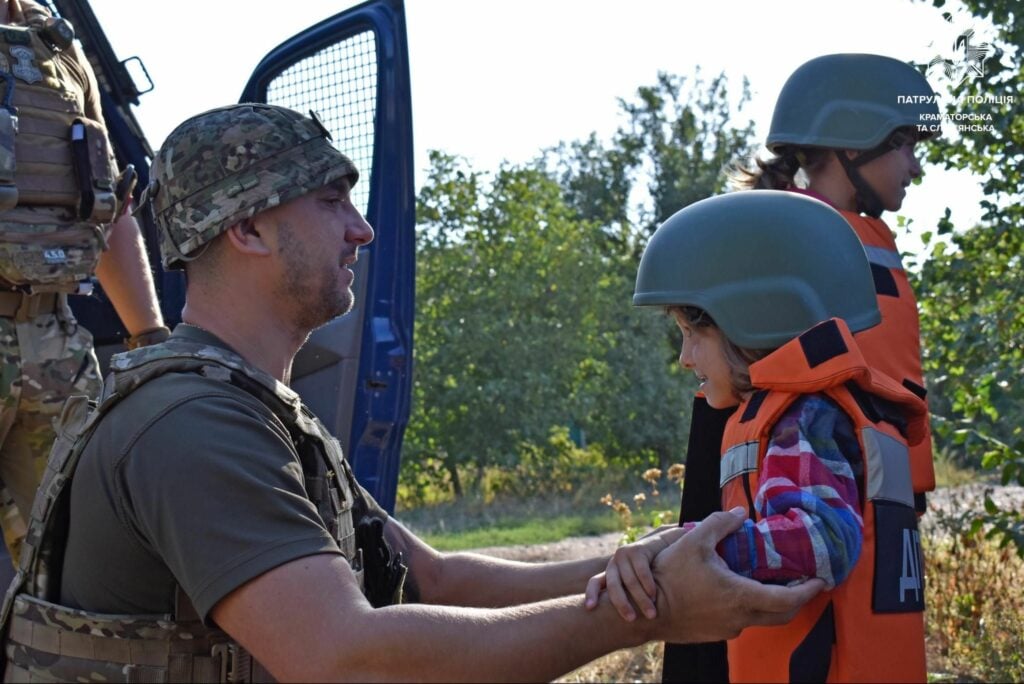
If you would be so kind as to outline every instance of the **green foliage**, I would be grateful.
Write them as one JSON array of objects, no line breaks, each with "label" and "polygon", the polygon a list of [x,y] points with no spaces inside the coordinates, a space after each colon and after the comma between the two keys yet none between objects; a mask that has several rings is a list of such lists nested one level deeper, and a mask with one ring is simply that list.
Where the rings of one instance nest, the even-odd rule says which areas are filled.
[{"label": "green foliage", "polygon": [[[622,465],[636,470],[653,460],[664,469],[679,457],[688,435],[688,409],[696,384],[676,363],[682,338],[672,321],[658,311],[630,306],[637,264],[648,237],[665,218],[689,204],[725,190],[724,167],[751,152],[752,121],[739,129],[729,122],[737,117],[724,75],[705,82],[698,73],[691,79],[660,73],[655,84],[639,88],[634,98],[619,101],[627,121],[606,147],[594,137],[547,151],[544,162],[558,177],[567,202],[580,219],[596,226],[608,252],[609,277],[619,281],[604,304],[603,319],[614,323],[601,333],[605,342],[604,372],[592,378],[593,409],[587,431],[594,441],[601,441],[608,456],[622,463],[630,454],[643,456]],[[750,99],[746,81],[737,100],[740,108]],[[630,209],[629,199],[640,202]]]},{"label": "green foliage", "polygon": [[586,399],[579,394],[591,375],[600,371],[601,340],[598,331],[598,317],[593,305],[613,285],[587,226],[577,221],[563,200],[560,186],[541,169],[502,167],[491,180],[466,169],[461,161],[433,152],[431,176],[419,200],[421,227],[418,237],[416,376],[414,386],[414,410],[407,438],[407,458],[416,473],[445,472],[457,497],[464,493],[458,467],[470,464],[477,470],[470,486],[478,489],[485,469],[492,466],[514,467],[521,443],[546,443],[551,427],[579,424],[586,411]]},{"label": "green foliage", "polygon": [[[648,190],[653,202],[647,213],[646,229],[650,233],[664,220],[680,209],[725,189],[723,169],[738,159],[749,155],[754,126],[751,120],[741,129],[731,122],[735,118],[724,73],[706,83],[697,71],[692,86],[682,77],[659,73],[656,85],[638,88],[636,101],[623,101],[621,105],[630,118],[630,127],[619,132],[618,145],[621,149],[638,151],[642,161],[649,165],[650,179]],[[748,83],[744,78],[737,107],[741,109],[750,99]]]},{"label": "green foliage", "polygon": [[[955,94],[951,111],[978,109],[992,115],[992,131],[967,131],[940,139],[929,151],[929,160],[949,168],[969,170],[982,177],[984,214],[979,225],[955,228],[949,210],[934,232],[923,236],[931,251],[914,284],[921,295],[923,359],[930,387],[936,439],[940,447],[957,454],[962,462],[997,470],[1003,483],[1024,481],[1024,279],[1021,275],[1024,264],[1024,114],[1019,102],[1024,88],[1024,24],[1011,18],[1018,3],[1007,0],[965,0],[964,5],[977,17],[990,17],[1000,33],[996,53],[986,61],[984,78],[968,78]],[[1024,518],[1019,511],[989,510],[982,519],[1006,543],[1013,542],[1024,556]]]},{"label": "green foliage", "polygon": [[502,521],[486,527],[457,532],[424,534],[422,538],[435,549],[442,551],[454,551],[496,546],[531,545],[555,542],[571,537],[603,534],[616,531],[616,522],[608,513],[587,515],[572,515],[553,518],[530,518]]},{"label": "green foliage", "polygon": [[[751,128],[729,128],[730,102],[724,76],[706,83],[660,74],[655,85],[638,89],[637,100],[621,103],[628,122],[606,147],[594,136],[550,150],[530,165],[504,165],[492,175],[471,170],[463,160],[432,151],[430,173],[418,201],[416,359],[412,414],[405,439],[401,492],[407,501],[443,500],[439,487],[457,498],[469,494],[492,496],[495,490],[523,493],[571,488],[589,468],[648,466],[652,460],[666,467],[685,447],[691,378],[685,381],[675,362],[680,342],[674,325],[663,314],[631,307],[635,269],[644,244],[658,222],[682,206],[722,190],[722,166],[746,150]],[[649,198],[630,208],[641,178],[649,177]]]}]

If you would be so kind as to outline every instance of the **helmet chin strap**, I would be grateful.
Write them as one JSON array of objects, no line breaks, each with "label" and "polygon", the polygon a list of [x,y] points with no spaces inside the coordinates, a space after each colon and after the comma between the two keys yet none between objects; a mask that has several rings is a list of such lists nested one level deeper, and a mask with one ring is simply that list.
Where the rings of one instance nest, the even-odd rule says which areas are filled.
[{"label": "helmet chin strap", "polygon": [[854,187],[855,191],[855,198],[857,211],[873,218],[879,218],[884,209],[881,199],[876,191],[863,177],[858,170],[861,166],[891,150],[889,146],[884,145],[864,153],[852,160],[847,157],[844,150],[835,150],[835,154],[843,167],[848,178]]}]

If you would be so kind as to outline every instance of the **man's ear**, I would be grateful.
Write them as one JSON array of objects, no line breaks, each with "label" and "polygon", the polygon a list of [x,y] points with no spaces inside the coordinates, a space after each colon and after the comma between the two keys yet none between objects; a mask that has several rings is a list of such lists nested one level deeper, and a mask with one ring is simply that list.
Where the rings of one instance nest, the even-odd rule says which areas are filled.
[{"label": "man's ear", "polygon": [[241,220],[229,227],[226,232],[227,240],[232,248],[242,253],[257,256],[269,256],[272,251],[257,228],[257,223],[250,217]]}]

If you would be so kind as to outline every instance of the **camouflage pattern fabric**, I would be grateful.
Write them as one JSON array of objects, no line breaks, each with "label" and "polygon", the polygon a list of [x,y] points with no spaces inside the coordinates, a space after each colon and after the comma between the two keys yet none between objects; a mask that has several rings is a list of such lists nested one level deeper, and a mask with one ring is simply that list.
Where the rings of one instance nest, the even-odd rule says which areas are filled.
[{"label": "camouflage pattern fabric", "polygon": [[0,282],[11,285],[31,285],[34,292],[75,292],[80,282],[93,275],[106,244],[107,229],[94,224],[69,218],[68,210],[56,207],[20,206],[3,212],[3,220],[0,224]]},{"label": "camouflage pattern fabric", "polygon": [[269,674],[240,646],[219,630],[203,625],[191,606],[178,601],[177,615],[112,615],[88,612],[60,606],[39,597],[56,595],[48,574],[54,545],[62,536],[52,528],[63,520],[60,510],[66,510],[72,478],[83,447],[96,424],[121,400],[142,384],[165,373],[198,372],[243,388],[268,406],[291,429],[308,437],[296,443],[311,446],[317,454],[315,472],[306,472],[306,486],[322,481],[320,496],[310,495],[335,540],[356,566],[352,568],[361,579],[363,570],[356,560],[353,509],[355,481],[337,442],[290,388],[229,351],[172,337],[166,342],[113,356],[100,405],[86,417],[84,397],[67,402],[60,423],[60,431],[33,509],[25,556],[3,602],[0,633],[6,633],[4,681],[130,681],[271,681]]},{"label": "camouflage pattern fabric", "polygon": [[152,201],[154,214],[161,233],[161,247],[165,269],[179,267],[200,248],[236,222],[347,177],[354,186],[359,174],[352,161],[331,145],[328,132],[319,120],[282,107],[256,104],[239,104],[208,111],[185,121],[172,132],[156,155],[152,164],[151,181],[143,201]]},{"label": "camouflage pattern fabric", "polygon": [[[4,648],[8,663],[4,681],[171,681],[221,681],[222,666],[230,660],[227,634],[207,628],[198,620],[191,622],[173,621],[169,615],[141,616],[103,615],[63,607],[22,594],[15,599],[12,609],[9,638]],[[83,672],[83,660],[88,660],[88,672]]]},{"label": "camouflage pattern fabric", "polygon": [[83,394],[94,397],[100,393],[101,381],[90,333],[77,325],[66,304],[59,311],[44,313],[24,322],[11,317],[0,317],[0,353],[4,356],[0,371],[0,479],[8,495],[0,499],[0,524],[3,528],[4,540],[16,565],[35,493],[41,479],[54,438],[53,421],[59,416],[65,400],[70,394]]}]

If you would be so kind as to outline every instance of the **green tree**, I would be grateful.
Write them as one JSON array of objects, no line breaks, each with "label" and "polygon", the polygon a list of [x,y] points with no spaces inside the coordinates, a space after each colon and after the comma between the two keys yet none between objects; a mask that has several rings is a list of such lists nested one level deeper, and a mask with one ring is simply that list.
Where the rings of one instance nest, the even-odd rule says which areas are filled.
[{"label": "green tree", "polygon": [[562,145],[548,153],[545,161],[557,174],[568,204],[580,218],[598,226],[618,283],[613,289],[616,295],[602,302],[602,338],[607,342],[602,374],[593,381],[594,411],[588,424],[592,435],[602,442],[609,456],[624,462],[639,455],[653,455],[663,470],[681,457],[688,433],[690,399],[695,389],[693,379],[680,371],[677,361],[681,339],[673,322],[658,312],[630,306],[637,265],[647,240],[659,224],[682,207],[725,190],[725,167],[751,153],[752,121],[736,127],[737,112],[750,98],[745,81],[735,104],[723,74],[707,82],[698,73],[689,78],[659,72],[655,84],[639,87],[632,99],[619,100],[626,122],[604,147],[593,134],[583,141]]},{"label": "green tree", "polygon": [[[1002,481],[1024,483],[1024,279],[1022,275],[1024,248],[1024,118],[1020,99],[1024,88],[1024,24],[1020,23],[1019,3],[1009,0],[963,0],[963,4],[978,18],[988,18],[998,31],[995,53],[986,61],[984,77],[968,78],[954,93],[950,114],[962,114],[973,111],[991,115],[990,128],[966,131],[939,139],[929,152],[929,160],[951,169],[967,169],[982,177],[984,213],[979,224],[955,230],[949,210],[936,231],[942,240],[927,232],[924,237],[931,250],[916,283],[921,299],[924,362],[930,385],[936,437],[941,446],[959,451],[965,459],[999,471]],[[985,513],[976,524],[989,523],[993,534],[1001,535],[1004,543],[1014,542],[1024,556],[1024,521],[1020,511],[1000,511],[988,500]],[[933,4],[940,9],[945,1],[934,0]]]},{"label": "green tree", "polygon": [[731,128],[730,100],[724,77],[705,82],[661,74],[654,85],[638,89],[636,99],[620,103],[628,121],[606,146],[593,135],[544,153],[532,164],[502,167],[492,176],[468,168],[465,162],[439,152],[431,153],[431,170],[418,201],[416,365],[412,416],[407,434],[402,479],[405,486],[424,490],[442,483],[457,497],[481,487],[487,473],[498,467],[508,472],[545,471],[533,464],[565,452],[564,429],[596,446],[595,451],[627,468],[655,460],[664,467],[680,457],[687,436],[689,397],[694,387],[675,363],[680,342],[674,324],[660,313],[630,306],[636,269],[643,247],[659,221],[691,202],[723,190],[722,167],[747,150],[751,127]]},{"label": "green tree", "polygon": [[[433,152],[431,174],[420,196],[417,277],[418,307],[414,409],[407,438],[410,477],[444,474],[456,497],[479,487],[489,466],[513,467],[522,443],[541,444],[548,442],[551,428],[581,423],[585,398],[577,390],[595,370],[602,355],[592,303],[610,285],[599,250],[563,200],[561,188],[549,175],[536,168],[504,166],[490,181],[450,156]],[[473,474],[469,484],[461,480],[466,472]]]}]

